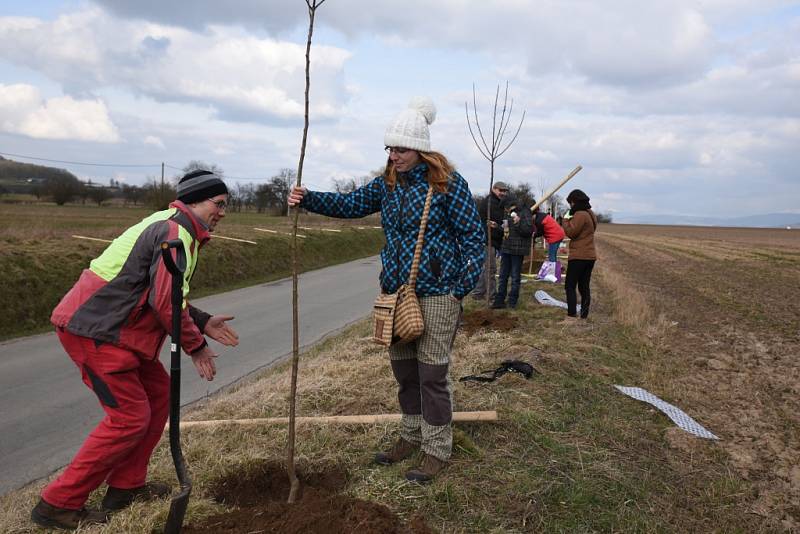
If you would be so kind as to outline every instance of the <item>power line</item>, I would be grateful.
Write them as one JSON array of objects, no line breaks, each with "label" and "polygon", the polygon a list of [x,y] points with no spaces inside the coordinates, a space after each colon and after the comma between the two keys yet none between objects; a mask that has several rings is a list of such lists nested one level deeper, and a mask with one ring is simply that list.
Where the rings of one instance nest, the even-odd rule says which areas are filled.
[{"label": "power line", "polygon": [[[30,156],[3,152],[0,152],[0,155],[54,163],[100,167],[115,167],[144,168],[161,167],[162,163],[152,164],[125,164],[103,163],[81,162],[60,160]],[[266,182],[270,178],[250,178],[236,177],[225,175],[225,180],[256,182]],[[181,172],[183,172],[183,169],[164,163],[164,167]],[[312,183],[308,182],[303,183],[322,190],[325,190]]]},{"label": "power line", "polygon": [[74,165],[78,165],[102,167],[124,167],[141,168],[160,167],[161,163],[155,164],[127,164],[105,163],[96,163],[84,162],[68,161],[44,158],[8,153],[0,152],[0,155],[48,162]]}]

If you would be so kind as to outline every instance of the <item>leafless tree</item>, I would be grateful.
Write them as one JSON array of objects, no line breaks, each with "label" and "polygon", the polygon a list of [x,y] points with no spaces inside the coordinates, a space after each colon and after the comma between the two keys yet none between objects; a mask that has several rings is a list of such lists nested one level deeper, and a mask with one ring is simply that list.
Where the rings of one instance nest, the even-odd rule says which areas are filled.
[{"label": "leafless tree", "polygon": [[183,169],[184,174],[194,171],[199,170],[204,170],[212,172],[219,176],[224,178],[224,170],[216,164],[213,163],[209,164],[203,161],[199,160],[191,160]]},{"label": "leafless tree", "polygon": [[[513,111],[513,97],[509,102],[508,89],[508,82],[506,82],[501,109],[500,94],[500,85],[497,86],[491,119],[491,131],[489,136],[485,135],[478,116],[476,89],[473,83],[473,115],[470,119],[469,106],[465,101],[465,111],[467,122],[471,136],[480,153],[490,162],[490,172],[489,195],[491,195],[494,179],[494,169],[495,161],[501,157],[513,144],[519,133],[525,117],[524,109],[516,130],[509,141],[506,136]],[[491,203],[489,198],[487,202],[487,219],[486,224],[487,246],[486,265],[482,276],[487,276],[486,293],[487,308],[491,297],[489,276],[492,272],[489,268],[489,262],[494,260],[494,252],[492,248],[490,236],[491,228]],[[473,130],[473,121],[475,126]]]},{"label": "leafless tree", "polygon": [[[290,482],[290,490],[288,503],[294,503],[297,497],[300,485],[295,470],[294,454],[295,438],[295,415],[299,350],[298,281],[298,246],[297,237],[299,209],[295,209],[293,220],[292,245],[292,266],[293,292],[292,297],[293,319],[293,346],[291,388],[289,401],[288,460],[288,471]],[[296,181],[298,188],[302,183],[302,176],[309,124],[310,56],[315,14],[317,8],[323,4],[326,0],[305,0],[308,8],[309,21],[305,59],[305,78],[304,125]]]}]

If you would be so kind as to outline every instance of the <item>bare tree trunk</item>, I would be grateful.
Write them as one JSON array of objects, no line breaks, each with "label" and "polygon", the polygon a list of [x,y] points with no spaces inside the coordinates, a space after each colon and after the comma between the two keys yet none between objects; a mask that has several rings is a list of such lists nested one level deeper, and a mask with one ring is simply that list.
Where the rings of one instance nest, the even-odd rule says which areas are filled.
[{"label": "bare tree trunk", "polygon": [[[287,469],[290,481],[290,491],[288,500],[290,504],[296,501],[300,485],[296,474],[294,453],[295,443],[296,396],[299,359],[298,268],[298,243],[297,239],[299,208],[294,210],[292,238],[292,280],[293,284],[292,299],[293,338],[292,351],[292,370],[290,395],[287,464]],[[315,11],[326,0],[305,0],[308,7],[309,22],[305,60],[305,91],[304,126],[297,175],[296,186],[301,186],[303,169],[309,124],[310,58],[310,54],[314,23]]]},{"label": "bare tree trunk", "polygon": [[491,240],[491,198],[494,179],[494,159],[490,160],[490,182],[489,195],[487,198],[487,255],[485,267],[486,285],[486,305],[488,309],[491,305],[492,296],[490,291],[491,283],[495,282],[494,278],[494,273],[491,267],[494,266],[496,271],[495,253]]}]

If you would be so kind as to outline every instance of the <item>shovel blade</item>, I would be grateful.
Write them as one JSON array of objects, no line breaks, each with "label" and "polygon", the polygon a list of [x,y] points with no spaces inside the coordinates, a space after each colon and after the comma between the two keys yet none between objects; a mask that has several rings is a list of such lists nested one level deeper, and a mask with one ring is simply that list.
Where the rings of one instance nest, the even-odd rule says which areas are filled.
[{"label": "shovel blade", "polygon": [[191,489],[191,485],[183,486],[179,493],[172,498],[169,512],[164,531],[165,534],[180,534],[182,527],[184,518],[188,505]]}]

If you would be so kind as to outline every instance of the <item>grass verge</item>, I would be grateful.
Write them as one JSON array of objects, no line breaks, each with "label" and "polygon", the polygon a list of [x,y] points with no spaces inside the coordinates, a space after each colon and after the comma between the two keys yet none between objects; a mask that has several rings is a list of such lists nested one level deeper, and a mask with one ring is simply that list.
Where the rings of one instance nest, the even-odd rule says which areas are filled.
[{"label": "grass verge", "polygon": [[[393,441],[396,425],[330,426],[298,426],[297,460],[305,465],[342,465],[349,473],[346,493],[383,504],[406,519],[419,515],[440,532],[770,532],[763,519],[746,512],[753,491],[749,483],[731,472],[726,455],[714,443],[684,436],[664,415],[615,391],[612,384],[649,386],[670,365],[658,357],[659,336],[649,336],[634,323],[626,325],[613,317],[630,317],[632,312],[619,309],[627,300],[614,297],[614,285],[599,263],[592,320],[576,325],[562,325],[563,310],[539,306],[532,299],[534,283],[525,283],[515,330],[500,333],[485,328],[468,337],[462,332],[456,338],[451,369],[457,410],[499,410],[500,422],[456,425],[452,464],[432,485],[423,487],[404,482],[403,473],[413,462],[387,468],[371,465],[372,453]],[[297,415],[334,415],[396,412],[396,390],[385,351],[369,342],[369,324],[363,322],[313,348],[301,358]],[[222,476],[244,472],[255,459],[284,459],[287,434],[283,426],[195,429],[184,432],[184,449],[195,485],[186,522],[195,522],[224,508],[208,497],[211,485]],[[192,409],[186,419],[254,418],[286,415],[291,367],[284,363]],[[138,505],[113,517],[111,525],[86,532],[140,533],[158,530],[166,519],[167,501]],[[0,532],[31,532],[27,516],[42,482],[0,498]],[[539,371],[530,381],[510,373],[492,384],[460,383],[456,378],[493,368],[506,358],[526,359]],[[152,460],[151,471],[155,479],[175,481],[167,446],[163,441]],[[557,285],[545,287],[554,297],[563,298]],[[468,301],[466,314],[478,305]],[[647,303],[636,302],[640,314]]]}]

